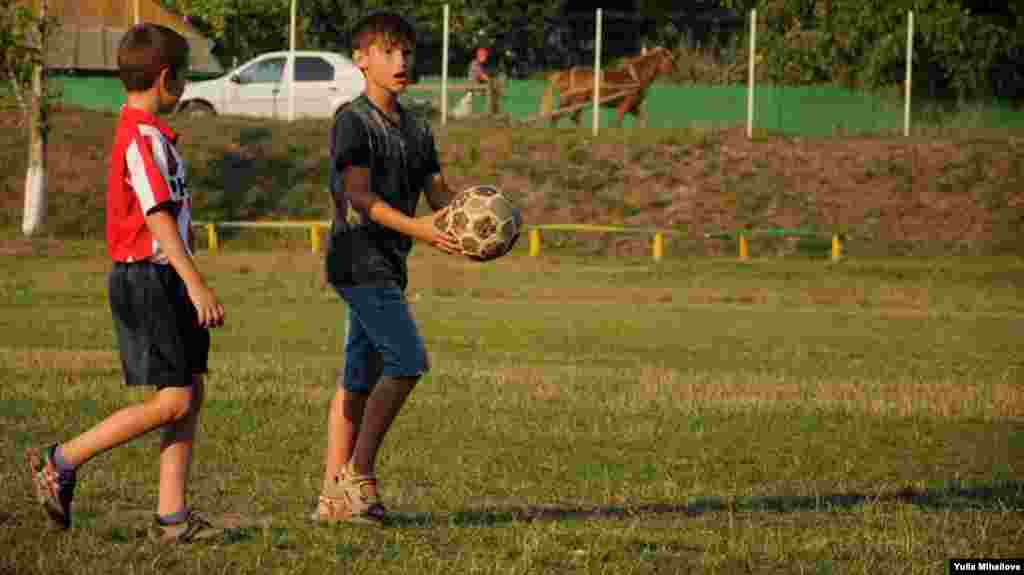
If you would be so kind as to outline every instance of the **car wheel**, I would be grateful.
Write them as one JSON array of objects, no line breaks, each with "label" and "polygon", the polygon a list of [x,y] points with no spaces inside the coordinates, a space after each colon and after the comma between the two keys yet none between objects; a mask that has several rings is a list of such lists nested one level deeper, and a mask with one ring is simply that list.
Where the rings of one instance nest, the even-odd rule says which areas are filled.
[{"label": "car wheel", "polygon": [[185,116],[192,118],[204,118],[216,115],[215,110],[210,105],[199,102],[191,102],[186,104],[182,111]]}]

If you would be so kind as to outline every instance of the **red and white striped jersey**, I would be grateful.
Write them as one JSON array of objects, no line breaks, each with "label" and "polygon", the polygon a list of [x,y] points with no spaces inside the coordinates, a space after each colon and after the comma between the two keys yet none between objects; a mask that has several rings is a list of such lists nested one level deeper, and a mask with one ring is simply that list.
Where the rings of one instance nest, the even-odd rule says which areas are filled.
[{"label": "red and white striped jersey", "polygon": [[191,218],[191,200],[185,181],[185,165],[175,147],[178,135],[158,117],[141,109],[125,106],[121,112],[108,171],[106,227],[108,251],[113,261],[130,262],[147,260],[163,263],[168,262],[158,242],[147,227],[145,217],[157,205],[170,203],[170,212],[176,220],[179,233],[190,255],[192,243]]}]

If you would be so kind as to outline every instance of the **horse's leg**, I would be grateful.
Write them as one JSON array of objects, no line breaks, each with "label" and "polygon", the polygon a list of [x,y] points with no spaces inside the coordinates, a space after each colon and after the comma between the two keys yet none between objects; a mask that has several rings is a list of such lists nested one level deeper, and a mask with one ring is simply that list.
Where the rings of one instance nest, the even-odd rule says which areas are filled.
[{"label": "horse's leg", "polygon": [[616,109],[616,122],[615,127],[620,128],[624,127],[624,119],[625,115],[629,108],[627,106],[629,102],[626,98]]},{"label": "horse's leg", "polygon": [[616,108],[616,114],[617,122],[616,127],[620,128],[624,126],[625,113],[630,113],[635,109],[633,96],[626,96]]},{"label": "horse's leg", "polygon": [[[557,112],[557,109],[567,104],[564,99],[559,96],[557,104],[550,105],[547,111],[545,112],[553,114],[549,118],[549,127],[553,128],[558,126],[558,116],[553,112]],[[556,86],[560,93],[565,93],[565,88],[560,84]]]},{"label": "horse's leg", "polygon": [[647,116],[642,105],[640,105],[635,108],[634,114],[637,119],[638,126],[642,128],[647,128]]}]

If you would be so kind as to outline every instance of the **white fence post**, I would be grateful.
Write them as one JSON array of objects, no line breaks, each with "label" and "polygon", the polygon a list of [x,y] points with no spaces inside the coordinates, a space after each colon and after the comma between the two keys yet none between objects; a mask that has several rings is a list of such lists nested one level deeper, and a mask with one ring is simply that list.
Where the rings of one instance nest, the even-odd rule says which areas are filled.
[{"label": "white fence post", "polygon": [[449,4],[443,4],[443,48],[442,71],[441,96],[441,124],[446,126],[448,111],[448,91],[447,89],[448,75],[449,37],[449,23],[450,11]]},{"label": "white fence post", "polygon": [[593,109],[593,134],[596,138],[599,132],[600,108],[600,87],[601,65],[602,37],[602,8],[597,8],[596,13],[595,50],[594,81]]},{"label": "white fence post", "polygon": [[905,100],[904,121],[904,136],[910,136],[911,95],[912,75],[913,30],[913,12],[908,10],[908,20],[906,58]]},{"label": "white fence post", "polygon": [[752,9],[750,13],[750,36],[749,59],[748,93],[747,108],[747,135],[748,139],[752,139],[753,135],[754,109],[755,64],[756,44],[756,9]]},{"label": "white fence post", "polygon": [[295,116],[295,69],[296,63],[295,59],[296,41],[296,34],[297,0],[291,0],[290,23],[290,66],[285,67],[286,80],[288,83],[288,122],[294,121]]}]

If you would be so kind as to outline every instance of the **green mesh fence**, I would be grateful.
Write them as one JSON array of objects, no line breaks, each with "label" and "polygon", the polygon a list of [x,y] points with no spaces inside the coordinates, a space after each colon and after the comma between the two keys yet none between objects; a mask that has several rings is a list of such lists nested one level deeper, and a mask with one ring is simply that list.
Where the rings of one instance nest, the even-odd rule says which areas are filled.
[{"label": "green mesh fence", "polygon": [[55,89],[60,91],[63,102],[90,109],[108,111],[117,111],[123,103],[125,98],[122,84],[118,78],[107,76],[51,76],[51,81]]},{"label": "green mesh fence", "polygon": [[[755,128],[798,135],[828,135],[838,132],[873,132],[897,129],[902,126],[901,107],[885,103],[880,98],[833,87],[763,87],[755,89]],[[747,89],[739,86],[663,85],[656,84],[649,89],[645,100],[649,126],[666,128],[719,127],[746,124]],[[544,87],[543,82],[525,82],[510,87],[506,107],[513,117],[525,117],[537,111]],[[602,126],[610,125],[615,111],[608,109],[601,112]],[[586,124],[590,125],[592,110],[586,109],[584,115]],[[624,125],[631,126],[634,120],[628,114]]]},{"label": "green mesh fence", "polygon": [[[762,85],[755,87],[755,129],[797,136],[817,136],[900,132],[903,125],[903,104],[900,100],[834,86],[805,86],[799,87]],[[682,85],[655,84],[648,91],[645,103],[649,127],[670,128],[746,126],[747,87],[741,86]],[[922,123],[947,128],[1024,128],[1024,111],[1000,104],[970,105],[953,113],[935,111],[935,105],[918,104],[911,124],[922,128]],[[537,79],[507,82],[501,109],[515,119],[525,119],[539,113],[545,84]],[[601,126],[611,126],[615,115],[612,109],[601,109]],[[581,115],[581,125],[591,126],[592,108],[585,108]],[[486,101],[483,97],[474,99],[474,112],[485,112]],[[452,94],[448,104],[453,107],[461,94]],[[557,125],[570,126],[572,121],[564,116]],[[627,115],[624,126],[633,126],[633,118]],[[433,77],[423,82],[440,82]]]},{"label": "green mesh fence", "polygon": [[[51,85],[61,94],[63,102],[88,109],[117,112],[125,101],[124,89],[118,77],[109,75],[55,75],[50,76]],[[206,79],[197,76],[197,80]]]},{"label": "green mesh fence", "polygon": [[[895,132],[902,129],[903,105],[901,101],[833,86],[782,87],[764,85],[755,87],[755,128],[789,135],[814,136]],[[654,84],[648,91],[646,105],[649,127],[663,128],[718,127],[742,125],[746,123],[746,87]],[[1005,105],[970,105],[951,115],[934,112],[934,107],[922,104],[915,109],[913,124],[918,128],[924,123],[949,128],[1009,128],[1024,129],[1024,112]],[[116,111],[125,100],[123,90],[117,77],[101,76],[56,76],[51,79],[62,91],[65,102],[92,109]],[[501,109],[515,119],[524,119],[539,113],[545,82],[537,80],[514,80],[507,82]],[[614,117],[614,110],[604,109],[601,114],[601,126],[610,126]],[[474,111],[483,112],[486,107],[486,98],[474,98]],[[582,125],[590,126],[592,110],[586,107],[582,114]],[[462,94],[451,93],[448,105],[454,106]],[[564,117],[558,125],[569,126],[571,121]],[[424,78],[423,83],[440,82],[435,78]],[[632,126],[633,118],[627,115],[625,126]]]}]

